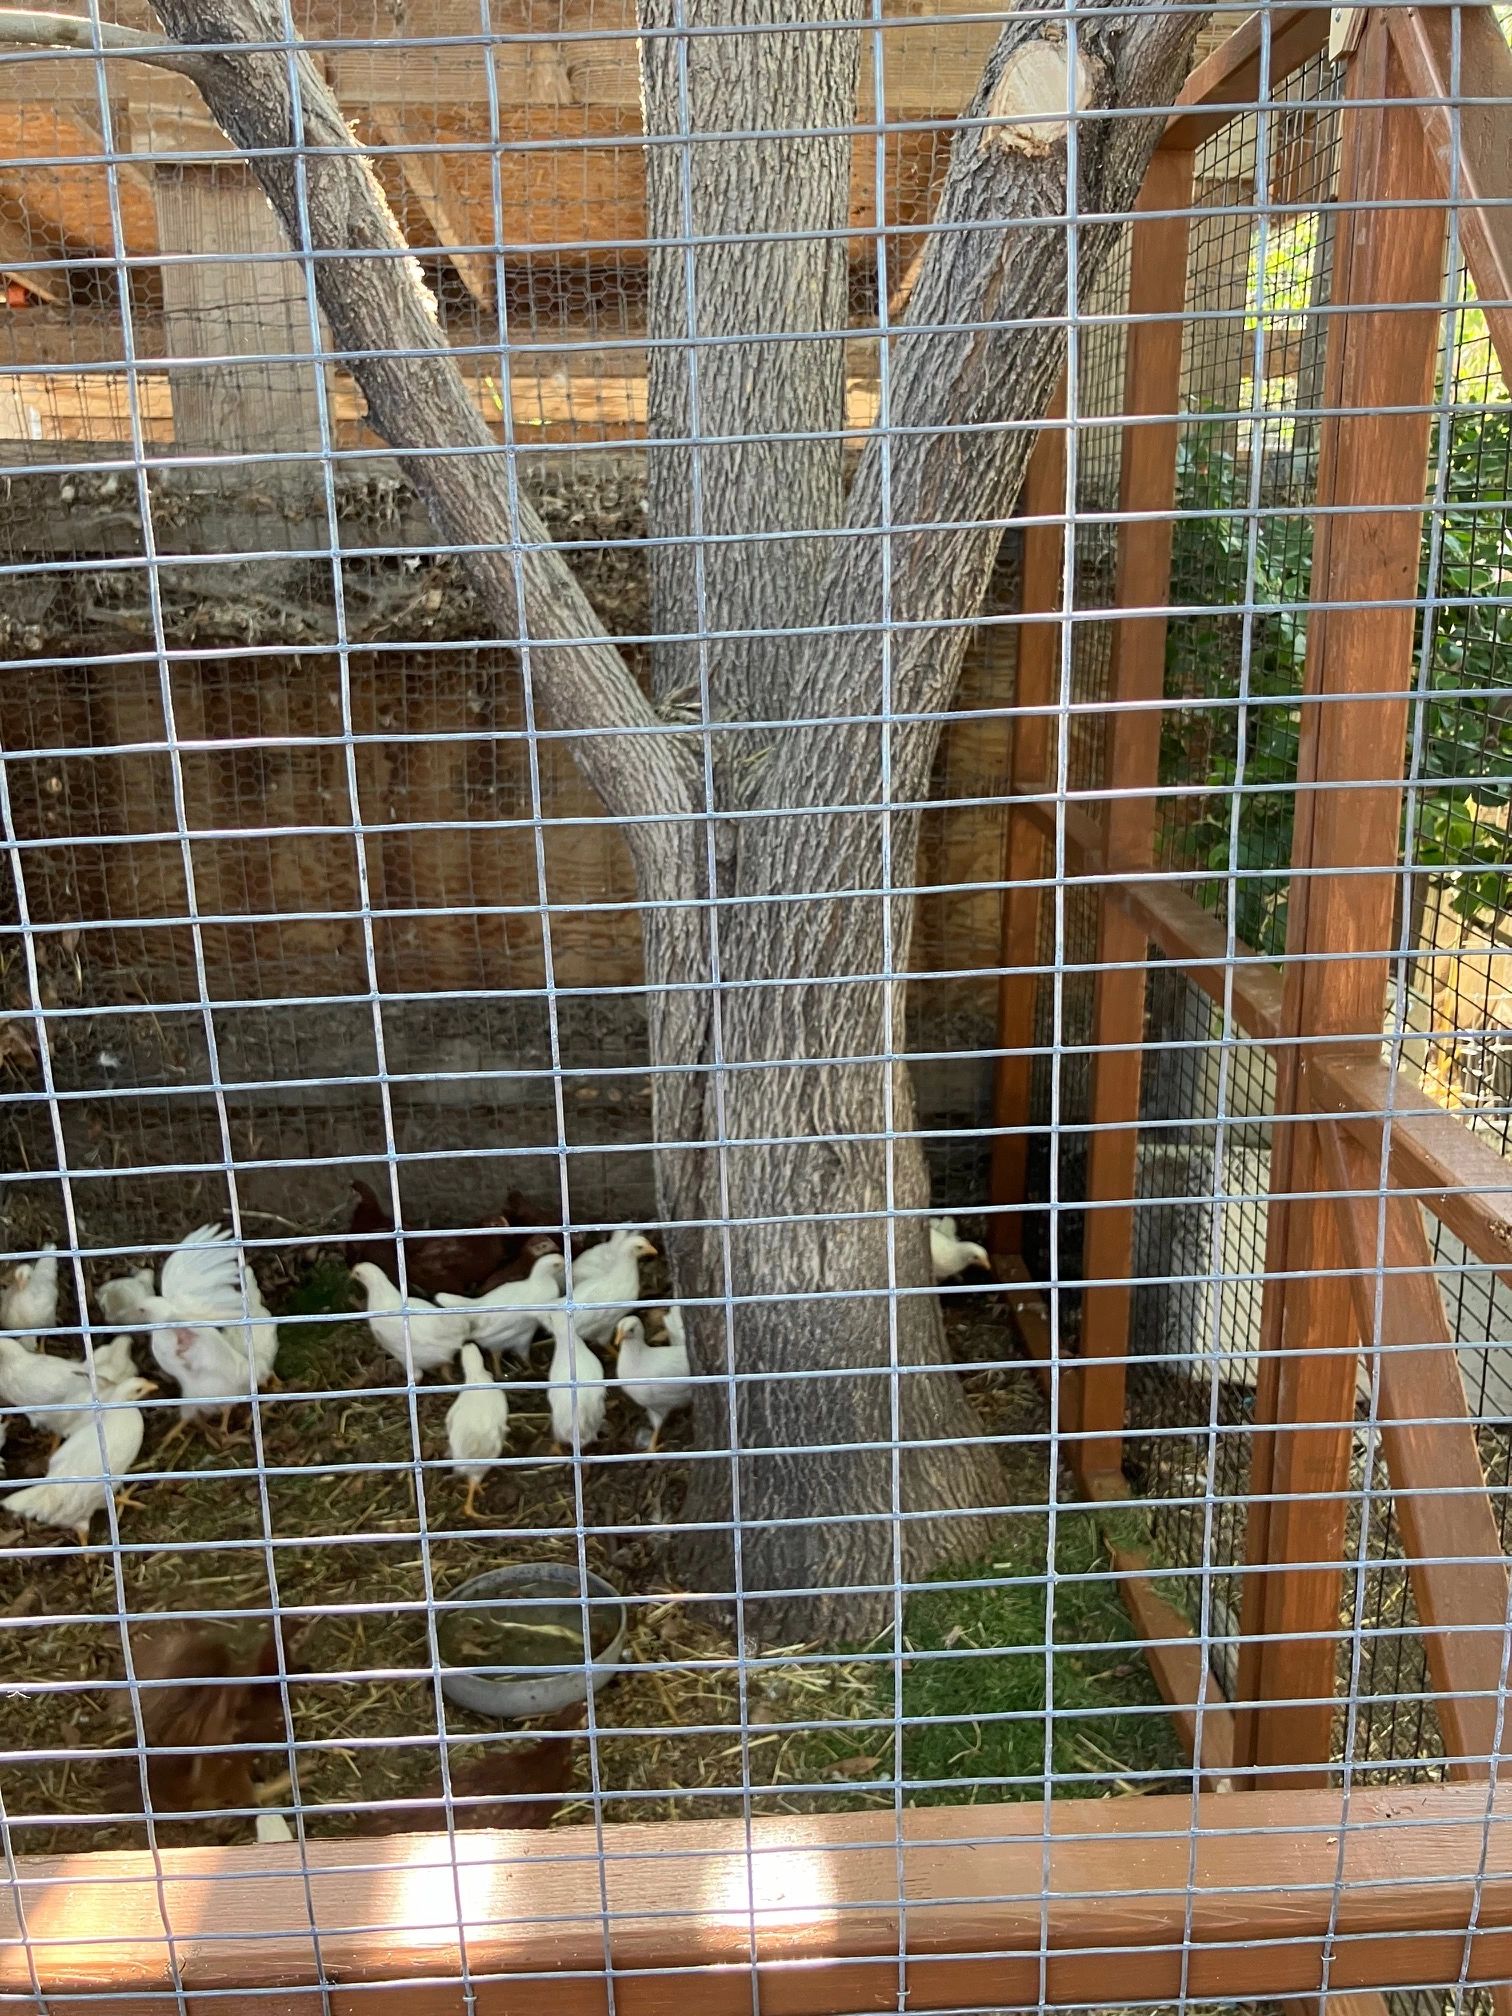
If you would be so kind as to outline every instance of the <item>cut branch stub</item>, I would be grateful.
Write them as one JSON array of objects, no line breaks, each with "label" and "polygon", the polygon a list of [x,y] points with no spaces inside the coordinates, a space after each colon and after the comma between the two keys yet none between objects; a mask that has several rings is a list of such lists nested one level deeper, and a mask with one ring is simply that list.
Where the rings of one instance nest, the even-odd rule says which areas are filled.
[{"label": "cut branch stub", "polygon": [[[1039,159],[1066,140],[1073,101],[1070,86],[1071,53],[1062,30],[1051,24],[1038,39],[1015,51],[1009,58],[986,106],[988,119],[1003,122],[988,129],[988,144]],[[1074,57],[1076,77],[1074,107],[1083,111],[1093,102],[1094,86],[1089,63],[1078,49]]]}]

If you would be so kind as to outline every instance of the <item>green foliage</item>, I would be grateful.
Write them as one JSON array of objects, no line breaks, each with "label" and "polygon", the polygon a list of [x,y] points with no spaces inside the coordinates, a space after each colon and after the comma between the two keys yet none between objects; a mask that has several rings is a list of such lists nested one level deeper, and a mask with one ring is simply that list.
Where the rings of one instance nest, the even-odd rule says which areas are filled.
[{"label": "green foliage", "polygon": [[[1235,606],[1235,615],[1173,617],[1168,633],[1167,694],[1200,704],[1168,718],[1162,756],[1165,782],[1207,787],[1182,816],[1179,856],[1197,869],[1270,871],[1233,884],[1236,933],[1267,955],[1279,956],[1285,939],[1285,870],[1289,860],[1312,541],[1310,518],[1267,511],[1250,527],[1248,474],[1236,463],[1232,428],[1202,421],[1187,430],[1178,458],[1178,508],[1185,514],[1175,529],[1172,604]],[[1457,869],[1451,903],[1464,919],[1503,905],[1512,846],[1500,813],[1512,793],[1512,708],[1495,689],[1512,687],[1512,610],[1496,604],[1512,583],[1512,407],[1459,412],[1451,423],[1437,580],[1430,584],[1431,527],[1426,527],[1418,593],[1447,599],[1431,611],[1431,674],[1419,724],[1414,860],[1423,868]],[[1199,885],[1199,899],[1218,909],[1231,885],[1217,878]],[[1249,675],[1243,708],[1237,702],[1247,620],[1251,625]],[[1462,326],[1461,364],[1480,339],[1469,315]],[[1247,577],[1253,580],[1253,616],[1241,613]],[[1242,771],[1243,791],[1235,820],[1233,802]],[[1494,689],[1463,698],[1458,688]]]},{"label": "green foliage", "polygon": [[[1310,306],[1321,213],[1311,211],[1271,221],[1265,237],[1263,308],[1267,317],[1303,317]],[[1245,299],[1254,304],[1260,287],[1259,252],[1261,235],[1257,230],[1252,240]],[[1245,329],[1253,331],[1257,319],[1254,313],[1246,318]]]},{"label": "green foliage", "polygon": [[[1300,691],[1306,646],[1305,603],[1311,564],[1311,521],[1266,512],[1254,524],[1250,654],[1245,706],[1236,705],[1243,668],[1245,616],[1173,617],[1168,633],[1167,695],[1210,704],[1201,710],[1196,734],[1187,715],[1168,715],[1164,751],[1165,781],[1208,786],[1206,793],[1186,815],[1181,849],[1189,863],[1200,868],[1281,871],[1289,858],[1298,719],[1294,700]],[[1172,601],[1216,608],[1242,597],[1250,570],[1251,526],[1247,513],[1248,483],[1229,444],[1233,430],[1218,423],[1201,423],[1186,432],[1178,452],[1177,497],[1182,516],[1175,530]],[[1245,876],[1234,885],[1237,935],[1264,952],[1277,953],[1284,941],[1284,883]],[[1214,880],[1198,886],[1198,898],[1212,909],[1221,906],[1227,884]],[[1243,795],[1235,832],[1231,830],[1242,761]]]}]

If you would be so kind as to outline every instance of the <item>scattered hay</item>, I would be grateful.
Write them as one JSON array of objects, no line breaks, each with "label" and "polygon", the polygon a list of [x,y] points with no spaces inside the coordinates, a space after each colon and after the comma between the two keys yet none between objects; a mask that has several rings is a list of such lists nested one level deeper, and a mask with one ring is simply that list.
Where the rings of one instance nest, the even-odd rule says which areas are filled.
[{"label": "scattered hay", "polygon": [[[274,1304],[306,1319],[285,1324],[280,1389],[260,1397],[255,1425],[235,1427],[223,1443],[197,1432],[155,1457],[175,1412],[172,1398],[152,1401],[135,1502],[120,1511],[120,1557],[101,1543],[86,1557],[28,1530],[0,1567],[0,1690],[7,1700],[7,1805],[19,1853],[139,1846],[145,1840],[119,1618],[190,1612],[213,1618],[273,1610],[304,1628],[289,1689],[294,1755],[268,1757],[268,1773],[292,1767],[310,1832],[321,1837],[351,1832],[359,1809],[420,1795],[434,1770],[440,1728],[428,1604],[478,1572],[510,1562],[581,1559],[626,1592],[632,1610],[624,1673],[597,1698],[593,1744],[583,1746],[569,1819],[599,1808],[609,1822],[892,1803],[893,1667],[889,1656],[782,1648],[740,1648],[708,1600],[670,1586],[668,1543],[685,1489],[686,1465],[628,1453],[640,1417],[612,1392],[606,1452],[581,1468],[551,1454],[545,1395],[511,1381],[510,1459],[489,1482],[478,1527],[461,1522],[462,1487],[446,1463],[444,1417],[455,1389],[439,1381],[410,1394],[380,1390],[367,1328],[338,1310],[320,1322],[322,1295],[346,1284],[335,1266],[284,1285]],[[1049,1481],[1043,1401],[1027,1366],[976,1362],[964,1377],[987,1427],[1002,1438],[1010,1502],[1043,1505]],[[948,1318],[960,1360],[993,1361],[1008,1348],[1002,1315],[980,1298],[960,1299]],[[248,1817],[201,1816],[156,1827],[164,1845],[247,1839]],[[475,1754],[498,1727],[445,1704],[444,1729],[459,1759]],[[7,1452],[10,1475],[41,1467],[42,1447],[17,1431]],[[977,1644],[977,1592],[961,1592],[962,1615]],[[1104,1607],[1110,1636],[1127,1635],[1117,1598]],[[1129,1677],[1142,1701],[1149,1684],[1141,1666],[1118,1666]],[[1026,1520],[1014,1561],[1036,1545]]]}]

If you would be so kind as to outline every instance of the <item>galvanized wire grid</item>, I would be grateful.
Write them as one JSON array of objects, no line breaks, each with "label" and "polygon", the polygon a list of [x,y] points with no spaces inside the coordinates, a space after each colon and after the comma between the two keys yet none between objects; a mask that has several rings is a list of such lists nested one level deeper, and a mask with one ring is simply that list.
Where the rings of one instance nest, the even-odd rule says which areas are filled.
[{"label": "galvanized wire grid", "polygon": [[[11,100],[12,164],[0,194],[15,285],[9,357],[0,338],[8,673],[0,770],[9,878],[0,938],[7,1022],[1,1234],[9,1256],[62,1255],[56,1352],[86,1322],[85,1285],[163,1255],[193,1224],[231,1224],[280,1321],[280,1387],[225,1441],[154,1458],[178,1401],[148,1403],[138,1508],[112,1507],[87,1551],[24,1530],[7,1556],[1,1810],[11,1903],[26,1931],[27,1856],[246,1840],[261,1802],[191,1811],[150,1796],[137,1631],[166,1618],[279,1628],[273,1740],[219,1746],[288,1776],[271,1799],[303,1843],[340,1840],[409,1812],[446,1831],[455,1867],[470,1768],[510,1750],[488,1725],[445,1703],[437,1685],[449,1595],[499,1559],[563,1562],[605,1575],[626,1594],[629,1665],[588,1711],[560,1818],[589,1823],[601,1858],[621,1822],[1196,1789],[1120,1602],[1107,1539],[1062,1472],[1060,1423],[1019,1354],[1002,1304],[984,1278],[954,1290],[947,1329],[985,1439],[1003,1457],[1003,1541],[925,1586],[905,1574],[895,1411],[891,1621],[861,1645],[764,1645],[748,1636],[736,1549],[733,1620],[680,1586],[669,1567],[692,1450],[636,1451],[634,1408],[612,1402],[609,1448],[571,1458],[547,1447],[544,1359],[508,1384],[516,1426],[475,1534],[460,1519],[443,1418],[454,1390],[394,1378],[346,1296],[347,1185],[354,1174],[397,1201],[408,1237],[467,1230],[522,1192],[527,1230],[659,1227],[636,895],[622,838],[578,776],[562,736],[535,716],[528,640],[492,635],[324,352],[309,267],[257,234],[269,220],[182,107],[116,128],[119,65],[102,63],[94,144],[84,148],[42,88],[19,110]],[[1278,958],[1295,796],[1300,681],[1336,204],[1339,72],[1322,56],[1263,89],[1198,155],[1157,872],[1193,891],[1233,939]],[[639,672],[651,639],[639,423],[647,345],[644,246],[635,229],[644,146],[586,104],[576,127],[566,98],[502,107],[493,81],[465,131],[426,93],[446,50],[405,16],[384,52],[413,62],[398,108],[358,123],[437,294],[442,322],[550,530]],[[1177,969],[1152,958],[1138,1177],[1128,1473],[1155,1584],[1188,1613],[1213,1671],[1211,1703],[1235,1697],[1275,1074],[1255,1044]],[[1412,835],[1390,1026],[1400,1056],[1504,1151],[1512,1111],[1504,738],[1508,393],[1451,247],[1409,779]],[[1014,700],[1020,534],[1006,536],[924,806],[918,887],[888,856],[881,896],[918,901],[903,1055],[912,1067],[935,1204],[980,1237],[1004,1200],[992,1198],[1001,861]],[[1093,288],[1077,278],[1078,220],[1070,228],[1071,399],[1057,795],[1093,806],[1104,769],[1129,279],[1128,234]],[[1060,1354],[1079,1343],[1098,882],[1069,871],[1062,839],[1046,867],[1026,1251]],[[1442,1748],[1373,1414],[1363,1397],[1343,1616],[1337,1761],[1347,1784],[1439,1774]],[[892,426],[887,309],[944,168],[951,122],[896,116],[886,51],[897,22],[866,29],[876,76],[867,137],[872,212],[901,218],[852,262],[852,426]],[[1512,1340],[1512,1297],[1444,1228],[1430,1225],[1495,1503],[1502,1510],[1512,1448],[1500,1347]],[[169,307],[215,273],[214,367],[160,357]],[[254,238],[226,264],[161,240],[220,205]],[[300,24],[333,63],[361,52],[375,25],[360,8]],[[8,1408],[8,1478],[41,1464],[21,1408]],[[869,715],[892,726],[890,604]],[[589,13],[577,32],[634,66],[626,31]],[[319,472],[313,515],[281,501],[299,464]],[[897,1410],[895,1284],[879,1349]],[[481,37],[518,53],[535,45],[482,12]],[[1463,1981],[1425,1984],[1424,2009],[1468,2000]],[[475,245],[435,229],[438,217],[483,219]],[[669,1293],[658,1267],[642,1278],[647,1307]],[[723,1307],[756,1301],[726,1269]],[[246,494],[204,483],[239,467]]]}]

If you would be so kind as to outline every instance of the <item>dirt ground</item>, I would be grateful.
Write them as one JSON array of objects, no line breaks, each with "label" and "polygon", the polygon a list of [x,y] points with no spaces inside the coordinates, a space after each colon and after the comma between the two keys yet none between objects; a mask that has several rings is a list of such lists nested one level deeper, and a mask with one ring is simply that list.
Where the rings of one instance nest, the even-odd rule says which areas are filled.
[{"label": "dirt ground", "polygon": [[[222,1443],[196,1432],[155,1457],[174,1416],[172,1397],[149,1403],[149,1431],[113,1557],[100,1519],[87,1557],[33,1528],[0,1536],[0,1697],[5,1698],[6,1804],[18,1853],[138,1846],[144,1839],[134,1755],[118,1755],[133,1737],[124,1672],[119,1616],[281,1610],[313,1621],[299,1653],[311,1675],[290,1682],[297,1795],[314,1835],[349,1832],[358,1806],[417,1795],[435,1770],[438,1719],[427,1602],[484,1569],[515,1561],[582,1558],[633,1599],[625,1671],[598,1697],[595,1754],[579,1756],[579,1792],[597,1785],[608,1821],[740,1812],[742,1781],[757,1789],[756,1811],[894,1798],[859,1781],[888,1769],[875,1721],[891,1715],[890,1681],[883,1706],[877,1667],[863,1659],[783,1650],[748,1678],[745,1731],[734,1641],[705,1603],[669,1583],[667,1540],[685,1485],[686,1419],[668,1424],[669,1457],[636,1454],[637,1413],[612,1392],[607,1436],[580,1470],[552,1454],[544,1395],[511,1385],[510,1459],[486,1486],[481,1523],[462,1520],[462,1486],[446,1464],[444,1415],[454,1389],[430,1381],[411,1395],[373,1390],[390,1376],[364,1325],[346,1318],[283,1324],[279,1387]],[[987,1428],[1004,1437],[1007,1503],[1042,1505],[1048,1486],[1044,1404],[1028,1366],[996,1364],[964,1373]],[[1006,1318],[976,1297],[947,1311],[957,1360],[1003,1360],[1010,1348]],[[269,1289],[276,1310],[320,1310],[346,1294],[345,1272],[332,1260],[298,1283]],[[157,1828],[164,1845],[248,1838],[248,1818],[206,1816]],[[1113,1697],[1156,1701],[1141,1660],[1096,1675]],[[471,1755],[466,1741],[498,1729],[446,1704],[454,1761]],[[9,1477],[42,1467],[43,1449],[20,1427],[5,1450]],[[1105,1607],[1110,1640],[1121,1635],[1117,1597]],[[530,1374],[545,1376],[544,1344]]]}]

